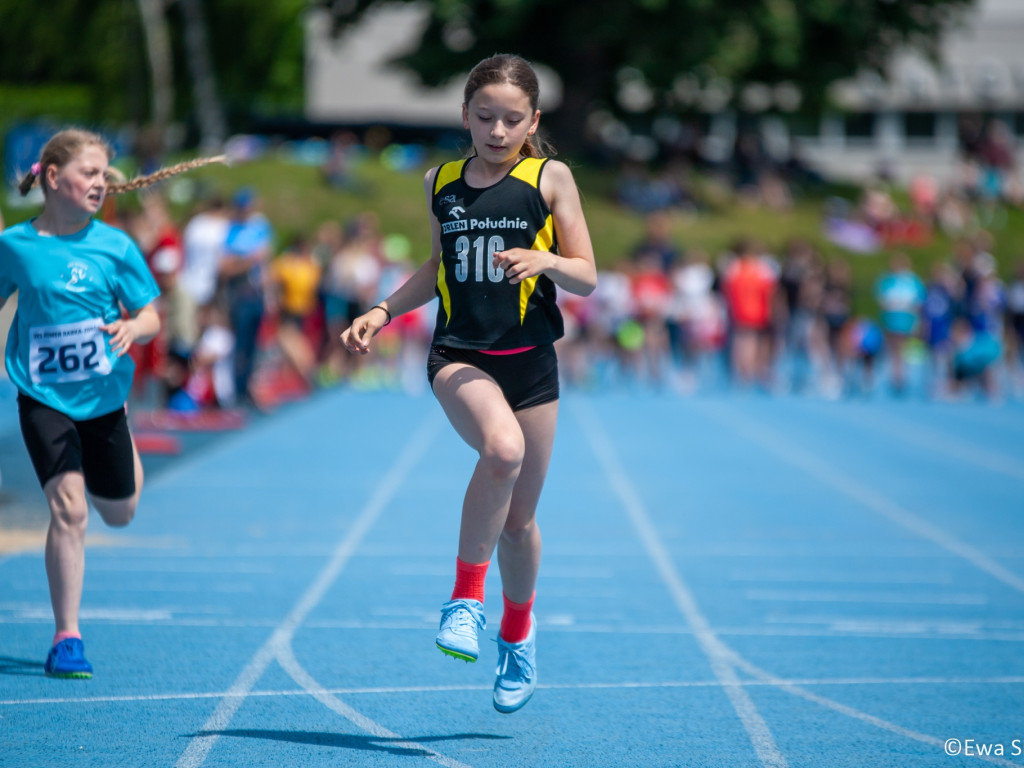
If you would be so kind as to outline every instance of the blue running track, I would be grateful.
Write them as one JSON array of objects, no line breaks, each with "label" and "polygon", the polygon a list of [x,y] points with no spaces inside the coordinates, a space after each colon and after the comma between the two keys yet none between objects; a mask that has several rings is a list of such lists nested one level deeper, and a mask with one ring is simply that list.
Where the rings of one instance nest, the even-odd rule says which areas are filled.
[{"label": "blue running track", "polygon": [[539,512],[545,547],[536,606],[540,687],[530,704],[510,717],[494,712],[491,699],[501,598],[496,566],[491,569],[486,605],[489,622],[478,664],[456,662],[433,647],[440,606],[451,594],[461,497],[474,461],[431,398],[337,390],[282,410],[151,475],[135,523],[119,531],[92,520],[82,612],[84,643],[97,675],[90,681],[50,680],[41,669],[53,630],[42,555],[37,548],[0,558],[0,766],[99,766],[444,766],[452,768],[608,766],[846,767],[1024,765],[1024,405],[936,404],[908,401],[840,402],[748,396],[564,395],[554,461]]}]

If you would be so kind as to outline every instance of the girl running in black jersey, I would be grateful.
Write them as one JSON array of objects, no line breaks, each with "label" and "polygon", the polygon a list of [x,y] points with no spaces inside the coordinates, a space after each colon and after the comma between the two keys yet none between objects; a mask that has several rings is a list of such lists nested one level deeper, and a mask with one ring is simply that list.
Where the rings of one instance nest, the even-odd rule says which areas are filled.
[{"label": "girl running in black jersey", "polygon": [[558,368],[553,343],[564,331],[555,299],[556,287],[585,296],[597,285],[594,255],[575,182],[567,165],[542,157],[533,138],[540,122],[538,81],[532,67],[520,57],[500,54],[481,61],[471,72],[464,90],[463,123],[472,136],[473,156],[428,170],[424,183],[432,230],[432,256],[403,286],[352,323],[341,338],[351,352],[367,353],[371,338],[394,317],[439,297],[437,318],[427,372],[435,395],[458,434],[480,455],[463,502],[454,591],[443,607],[437,646],[446,654],[472,662],[479,657],[477,633],[486,626],[483,610],[485,574],[496,546],[505,606],[498,637],[499,655],[493,702],[498,712],[513,713],[527,702],[536,688],[534,596],[542,543],[534,515],[551,456],[558,411]]}]

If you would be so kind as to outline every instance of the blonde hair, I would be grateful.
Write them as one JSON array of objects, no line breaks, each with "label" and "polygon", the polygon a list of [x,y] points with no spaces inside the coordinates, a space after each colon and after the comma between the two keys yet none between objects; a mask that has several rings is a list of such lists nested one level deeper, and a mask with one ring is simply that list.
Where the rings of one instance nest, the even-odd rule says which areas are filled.
[{"label": "blonde hair", "polygon": [[125,182],[107,183],[107,194],[112,195],[122,194],[140,189],[162,181],[172,176],[211,164],[227,164],[227,155],[219,155],[186,161],[160,169],[148,175],[137,177]]},{"label": "blonde hair", "polygon": [[[23,177],[18,186],[20,194],[24,197],[37,184],[41,184],[45,196],[47,189],[41,182],[47,168],[52,165],[60,168],[71,162],[78,153],[86,146],[98,146],[103,150],[109,160],[113,160],[114,152],[110,144],[98,134],[77,128],[59,131],[43,147],[38,164],[38,173],[31,170]],[[123,175],[115,169],[111,169],[111,175],[118,177],[107,182],[107,194],[116,195],[141,189],[164,180],[172,176],[214,163],[227,164],[226,156],[220,155],[212,157],[199,158],[160,169],[150,174],[125,181]]]}]

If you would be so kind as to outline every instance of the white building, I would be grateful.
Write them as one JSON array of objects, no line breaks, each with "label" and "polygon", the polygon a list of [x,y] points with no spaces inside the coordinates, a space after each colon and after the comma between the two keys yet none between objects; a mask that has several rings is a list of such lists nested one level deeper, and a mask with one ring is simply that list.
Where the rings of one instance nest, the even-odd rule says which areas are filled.
[{"label": "white building", "polygon": [[[387,61],[411,49],[427,21],[428,8],[424,5],[397,3],[372,8],[357,26],[346,31],[337,39],[330,38],[330,22],[325,13],[311,13],[307,22],[306,45],[306,118],[314,122],[346,124],[381,124],[461,128],[461,109],[464,78],[458,78],[446,87],[433,89],[420,86],[412,73],[387,66]],[[542,108],[549,109],[561,101],[561,83],[550,71],[537,68],[541,86]]]},{"label": "white building", "polygon": [[958,147],[958,126],[963,115],[1001,119],[1018,139],[1024,134],[1024,8],[1024,0],[979,0],[976,10],[969,15],[963,28],[951,31],[941,45],[941,62],[934,64],[915,52],[895,55],[885,78],[864,74],[853,80],[835,85],[834,98],[848,112],[824,117],[818,135],[801,137],[801,145],[807,156],[826,172],[854,178],[868,177],[884,164],[903,180],[921,171],[945,180],[955,172]]},{"label": "white building", "polygon": [[[941,62],[936,66],[913,52],[896,55],[885,78],[865,74],[834,86],[835,101],[846,111],[824,117],[816,131],[798,133],[802,155],[827,174],[854,179],[871,178],[882,166],[902,180],[924,170],[943,180],[953,175],[956,165],[959,119],[965,114],[1001,117],[1016,136],[1024,133],[1024,0],[980,0],[962,29],[953,30],[941,44]],[[439,90],[420,87],[412,74],[384,66],[387,61],[412,46],[426,21],[426,7],[413,4],[397,3],[372,9],[360,24],[335,40],[329,36],[329,22],[323,14],[311,14],[307,26],[306,117],[314,122],[356,125],[375,124],[461,128],[460,114],[462,78]],[[736,121],[728,111],[713,115],[711,147],[731,148]],[[543,109],[559,104],[562,84],[554,73],[540,69]],[[764,133],[773,147],[785,146],[790,133],[785,120],[777,116],[763,118]]]}]

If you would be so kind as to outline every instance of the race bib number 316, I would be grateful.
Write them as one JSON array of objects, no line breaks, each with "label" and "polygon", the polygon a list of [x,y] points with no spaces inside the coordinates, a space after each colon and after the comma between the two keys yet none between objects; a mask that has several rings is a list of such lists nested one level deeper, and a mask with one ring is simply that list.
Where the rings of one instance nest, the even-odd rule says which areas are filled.
[{"label": "race bib number 316", "polygon": [[31,379],[34,384],[54,384],[81,381],[110,374],[112,368],[107,353],[105,334],[99,327],[104,323],[99,317],[85,321],[49,326],[35,326],[30,329],[30,363]]}]

